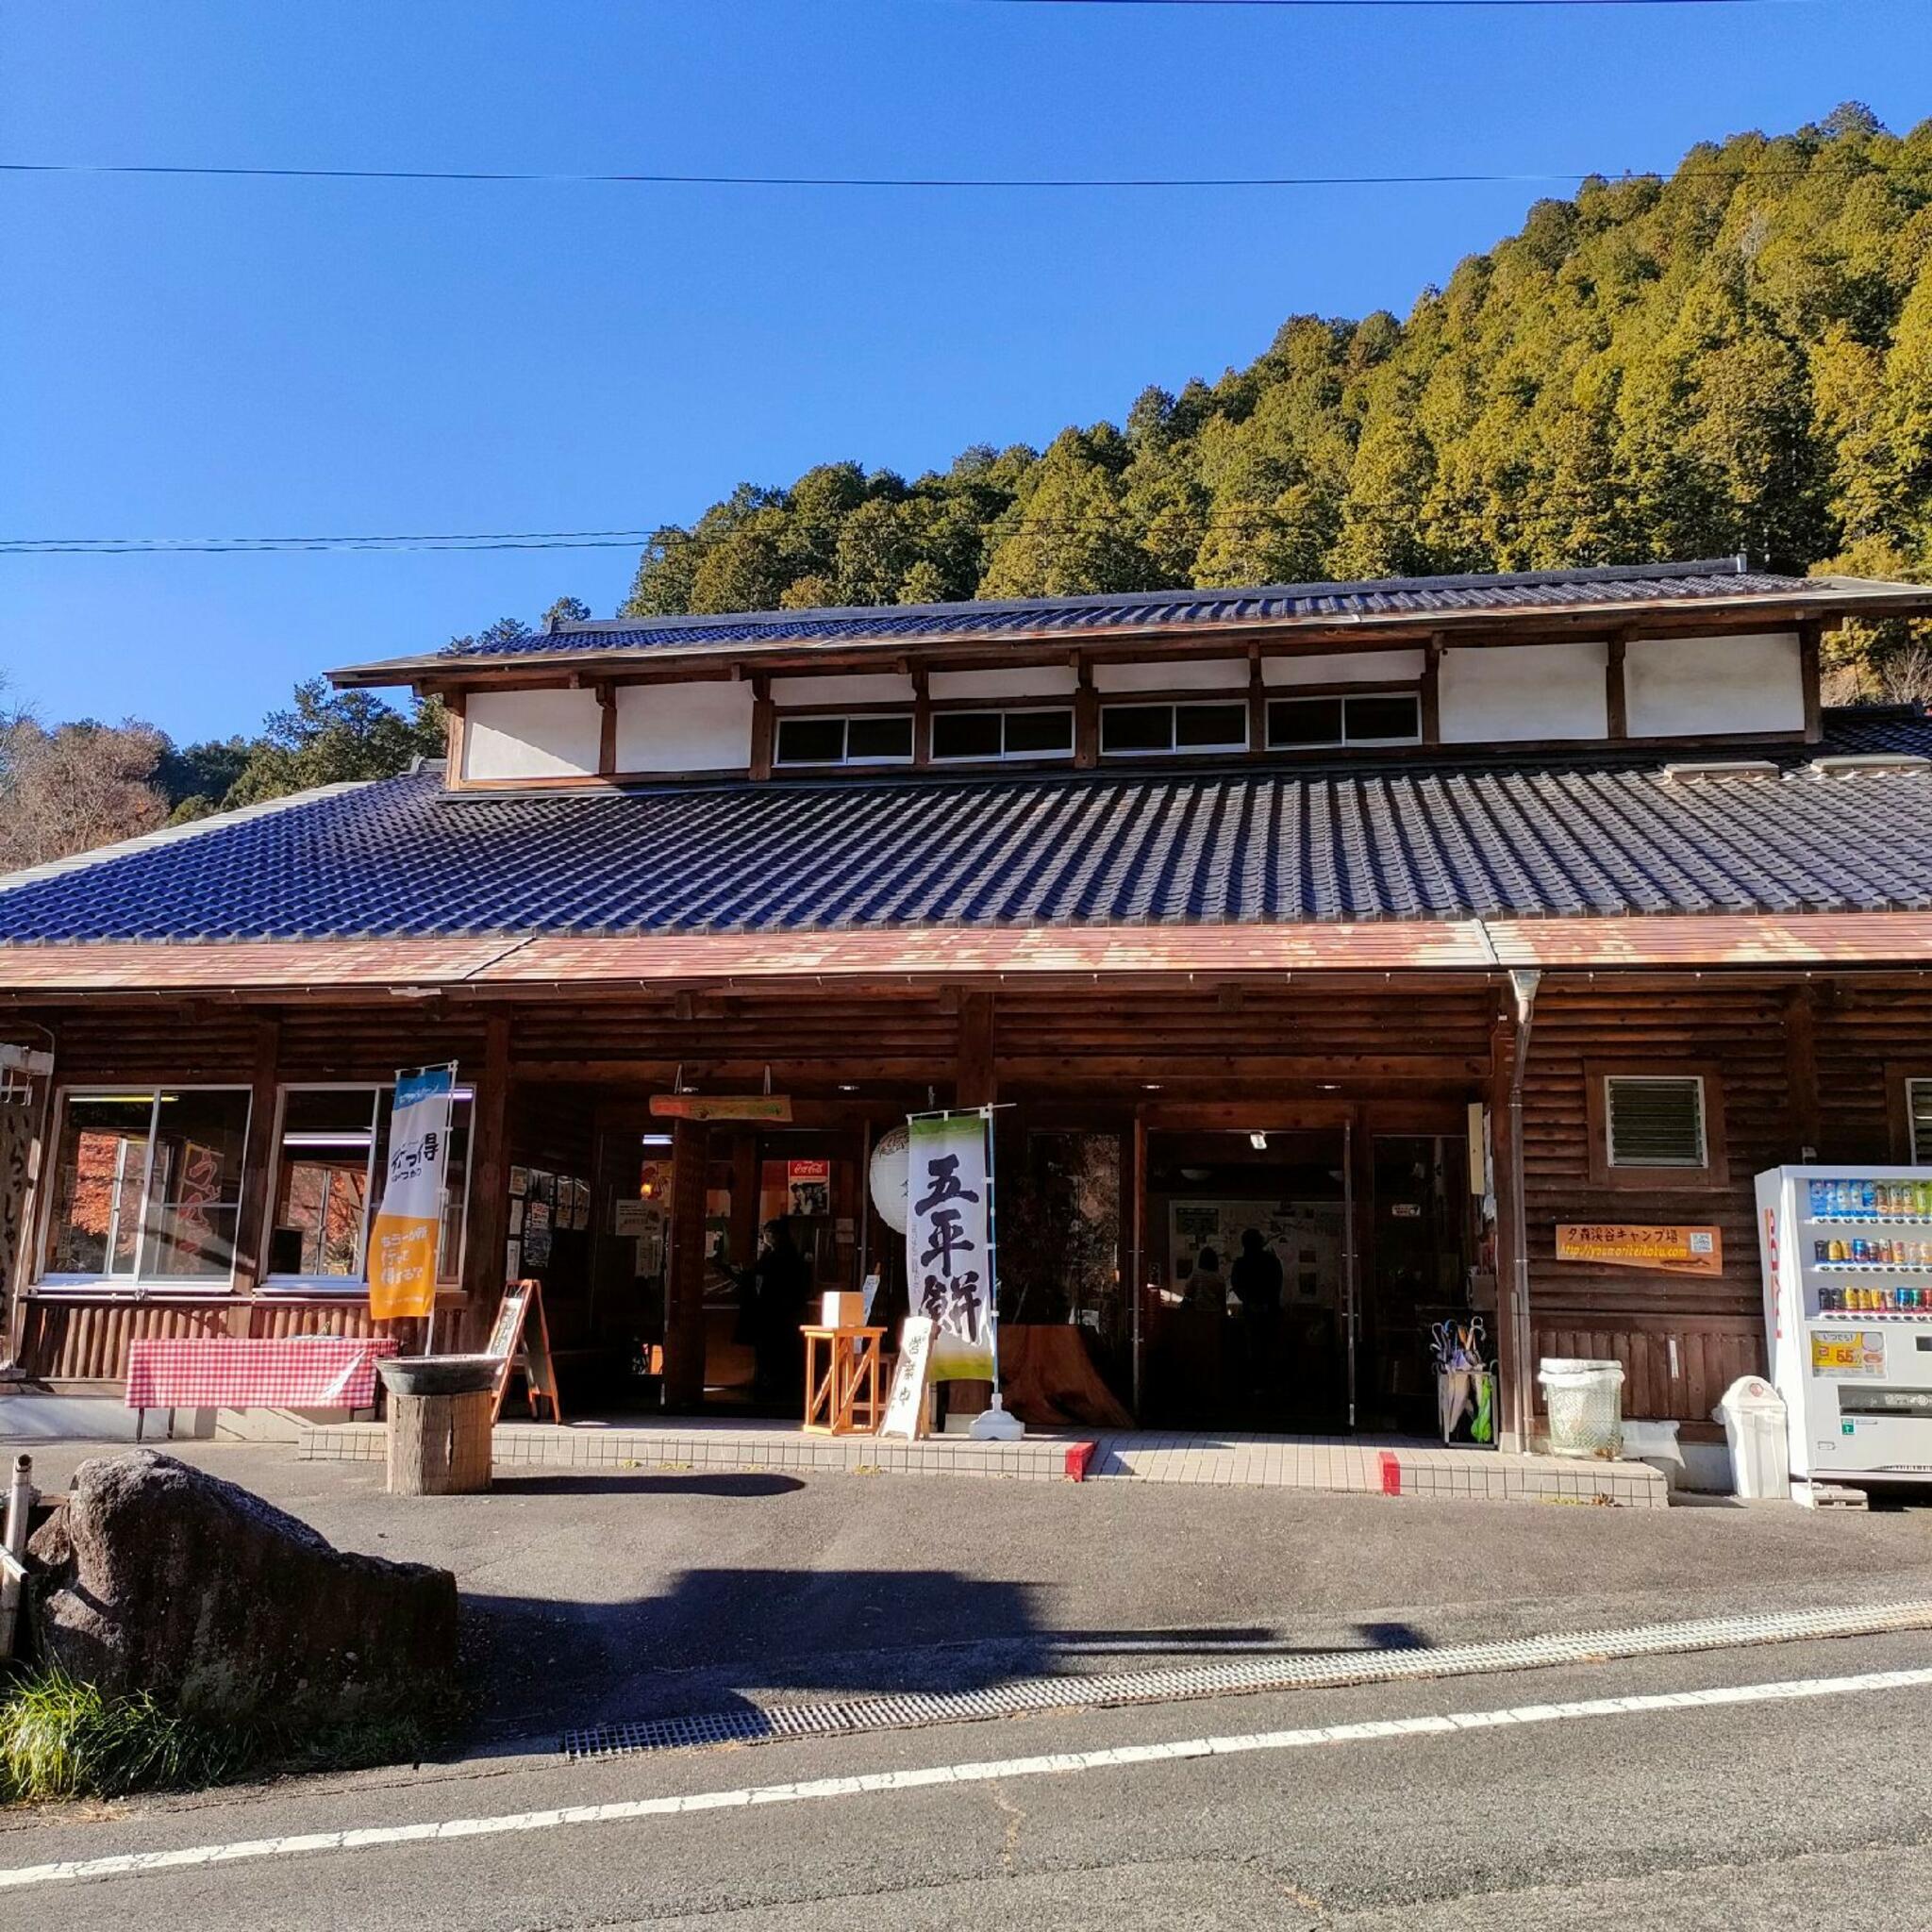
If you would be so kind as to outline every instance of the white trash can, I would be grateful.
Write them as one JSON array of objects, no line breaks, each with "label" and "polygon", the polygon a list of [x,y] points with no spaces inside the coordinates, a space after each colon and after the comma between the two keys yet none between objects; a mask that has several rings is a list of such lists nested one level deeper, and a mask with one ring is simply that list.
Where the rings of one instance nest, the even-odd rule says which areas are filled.
[{"label": "white trash can", "polygon": [[1774,1387],[1761,1377],[1750,1374],[1734,1381],[1712,1414],[1725,1428],[1731,1459],[1734,1493],[1742,1501],[1789,1500],[1790,1495],[1786,1403]]},{"label": "white trash can", "polygon": [[1548,1447],[1552,1455],[1615,1460],[1622,1451],[1621,1393],[1625,1373],[1619,1361],[1574,1358],[1542,1358],[1539,1374],[1548,1417]]}]

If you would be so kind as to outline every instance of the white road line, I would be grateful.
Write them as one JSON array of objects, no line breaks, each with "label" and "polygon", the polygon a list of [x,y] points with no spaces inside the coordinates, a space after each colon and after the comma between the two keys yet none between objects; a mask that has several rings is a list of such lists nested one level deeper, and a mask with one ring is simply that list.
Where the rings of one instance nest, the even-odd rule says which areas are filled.
[{"label": "white road line", "polygon": [[1451,1713],[1259,1733],[1202,1737],[1182,1740],[833,1777],[790,1783],[410,1824],[318,1832],[0,1869],[0,1889],[148,1874],[223,1864],[689,1815],[715,1809],[894,1793],[934,1787],[1069,1774],[1234,1754],[1284,1751],[1526,1724],[1639,1715],[1932,1687],[1932,1667]]}]

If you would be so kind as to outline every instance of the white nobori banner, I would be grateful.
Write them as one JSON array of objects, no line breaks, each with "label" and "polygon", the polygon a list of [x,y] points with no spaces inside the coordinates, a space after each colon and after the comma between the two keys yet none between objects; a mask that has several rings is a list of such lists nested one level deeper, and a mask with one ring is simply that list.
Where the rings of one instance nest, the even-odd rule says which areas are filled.
[{"label": "white nobori banner", "polygon": [[995,1285],[991,1204],[991,1114],[986,1108],[915,1116],[908,1121],[907,1242],[911,1313],[933,1321],[930,1380],[995,1380],[994,1306]]}]

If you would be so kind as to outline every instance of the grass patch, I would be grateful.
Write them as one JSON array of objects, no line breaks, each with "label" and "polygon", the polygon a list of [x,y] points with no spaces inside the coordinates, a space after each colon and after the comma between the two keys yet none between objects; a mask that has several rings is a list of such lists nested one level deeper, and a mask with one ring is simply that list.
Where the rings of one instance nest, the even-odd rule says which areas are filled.
[{"label": "grass patch", "polygon": [[436,1718],[402,1713],[371,1715],[306,1730],[266,1721],[223,1723],[170,1709],[145,1692],[114,1697],[53,1669],[15,1678],[0,1690],[0,1802],[19,1803],[77,1797],[114,1797],[142,1790],[208,1787],[252,1775],[361,1768],[421,1759],[444,1727]]}]

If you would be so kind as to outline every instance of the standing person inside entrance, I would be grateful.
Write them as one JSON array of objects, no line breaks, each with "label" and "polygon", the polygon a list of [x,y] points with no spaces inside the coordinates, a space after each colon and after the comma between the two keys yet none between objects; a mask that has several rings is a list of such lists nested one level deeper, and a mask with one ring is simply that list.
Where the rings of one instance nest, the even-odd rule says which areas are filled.
[{"label": "standing person inside entrance", "polygon": [[1228,1281],[1240,1305],[1248,1340],[1247,1350],[1253,1391],[1260,1396],[1270,1393],[1274,1388],[1280,1309],[1284,1277],[1279,1260],[1267,1247],[1259,1231],[1252,1226],[1241,1234],[1241,1252],[1233,1262]]},{"label": "standing person inside entrance", "polygon": [[761,1398],[781,1398],[789,1389],[796,1396],[802,1389],[803,1348],[800,1326],[810,1286],[808,1262],[794,1241],[789,1219],[781,1216],[765,1224],[765,1243],[754,1266],[752,1316],[757,1361],[756,1389]]}]

